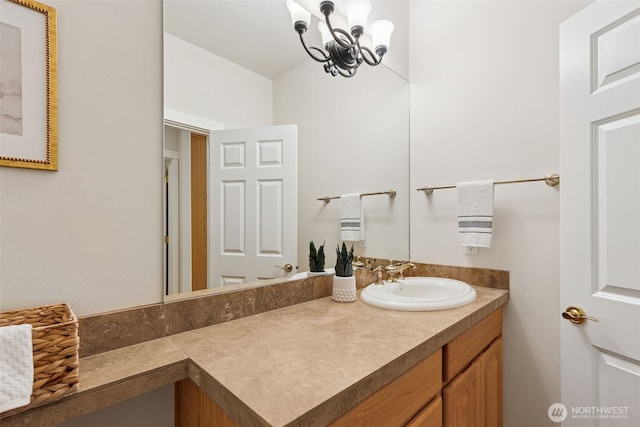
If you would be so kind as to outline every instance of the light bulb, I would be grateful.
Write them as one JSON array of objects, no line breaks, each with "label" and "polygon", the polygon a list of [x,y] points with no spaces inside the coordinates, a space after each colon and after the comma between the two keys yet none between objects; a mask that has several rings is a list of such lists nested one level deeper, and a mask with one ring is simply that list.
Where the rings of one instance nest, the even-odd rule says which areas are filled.
[{"label": "light bulb", "polygon": [[348,24],[350,28],[356,27],[358,26],[363,28],[366,26],[368,15],[372,8],[371,2],[368,0],[353,0],[348,4],[346,8],[347,14]]},{"label": "light bulb", "polygon": [[325,22],[319,20],[318,24],[318,28],[321,34],[323,47],[324,46],[332,40],[333,40],[333,37],[330,32]]},{"label": "light bulb", "polygon": [[297,22],[304,22],[307,29],[310,22],[311,17],[311,13],[305,9],[296,2],[292,0],[286,0],[286,5],[290,12],[291,16],[292,24],[295,26]]},{"label": "light bulb", "polygon": [[392,33],[394,29],[394,25],[391,21],[385,20],[379,20],[372,23],[370,30],[374,49],[380,46],[389,47],[391,33]]}]

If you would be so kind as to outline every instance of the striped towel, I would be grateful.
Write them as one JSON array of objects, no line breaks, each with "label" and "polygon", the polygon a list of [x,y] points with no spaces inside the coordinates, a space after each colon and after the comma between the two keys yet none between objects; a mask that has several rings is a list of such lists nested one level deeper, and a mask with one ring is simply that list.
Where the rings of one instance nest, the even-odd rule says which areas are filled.
[{"label": "striped towel", "polygon": [[458,244],[463,246],[484,247],[491,247],[493,228],[493,215],[494,181],[492,180],[457,183],[458,214]]},{"label": "striped towel", "polygon": [[364,232],[364,225],[362,219],[362,211],[360,201],[360,193],[348,193],[350,194],[345,194],[340,197],[341,207],[340,228],[341,240],[346,241],[359,241],[363,240]]}]

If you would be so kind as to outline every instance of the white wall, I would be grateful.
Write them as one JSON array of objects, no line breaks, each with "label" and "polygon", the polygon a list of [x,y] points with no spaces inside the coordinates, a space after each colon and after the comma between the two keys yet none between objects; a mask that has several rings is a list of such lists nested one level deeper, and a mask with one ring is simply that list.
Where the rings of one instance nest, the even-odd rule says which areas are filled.
[{"label": "white wall", "polygon": [[[507,1],[429,2],[417,1],[411,4],[410,40],[411,116],[411,187],[446,185],[468,180],[540,177],[558,171],[558,24],[587,3],[559,1]],[[559,357],[558,302],[559,240],[558,189],[539,183],[496,186],[494,240],[491,249],[480,249],[478,256],[466,256],[456,242],[456,190],[437,190],[430,199],[414,190],[411,201],[411,259],[432,263],[510,270],[510,301],[505,308],[504,327],[504,404],[505,426],[533,426],[554,425],[547,416],[548,405],[559,401]]]},{"label": "white wall", "polygon": [[321,64],[310,59],[274,80],[274,120],[276,124],[298,124],[298,259],[300,271],[308,270],[309,241],[313,240],[317,247],[325,241],[326,269],[335,265],[335,247],[341,241],[339,232],[340,200],[333,200],[327,205],[316,198],[355,192],[359,193],[385,191],[392,188],[398,190],[395,200],[383,195],[362,198],[367,234],[366,247],[356,243],[356,254],[364,256],[385,256],[399,260],[408,259],[409,209],[409,178],[407,164],[409,145],[409,83],[383,66],[372,68],[365,64],[354,78],[333,77],[325,73]]},{"label": "white wall", "polygon": [[0,168],[0,310],[61,302],[68,302],[78,316],[162,301],[162,202],[161,195],[162,163],[162,22],[160,1],[138,1],[134,2],[49,0],[58,13],[59,172],[48,172],[14,168]]},{"label": "white wall", "polygon": [[224,128],[236,128],[268,126],[273,124],[273,116],[272,81],[216,55],[193,45],[165,32],[164,37],[164,83],[164,103],[166,108],[224,124]]}]

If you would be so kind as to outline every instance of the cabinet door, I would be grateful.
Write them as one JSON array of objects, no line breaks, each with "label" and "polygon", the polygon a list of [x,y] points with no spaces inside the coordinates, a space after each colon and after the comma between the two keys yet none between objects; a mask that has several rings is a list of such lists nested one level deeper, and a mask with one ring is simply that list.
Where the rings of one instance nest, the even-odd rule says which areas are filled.
[{"label": "cabinet door", "polygon": [[240,427],[215,403],[194,383],[189,378],[176,383],[175,388],[175,427]]},{"label": "cabinet door", "polygon": [[443,390],[444,406],[444,427],[464,427],[468,426],[481,427],[502,427],[502,337],[494,340],[492,344],[482,353],[478,356],[468,368],[452,380],[450,384]]},{"label": "cabinet door", "polygon": [[482,397],[483,401],[482,404],[485,414],[485,425],[493,427],[502,427],[502,338],[498,338],[492,344],[480,357],[480,368],[482,376]]},{"label": "cabinet door", "polygon": [[405,427],[442,427],[442,398],[438,395],[436,398],[418,413]]},{"label": "cabinet door", "polygon": [[445,427],[485,427],[483,411],[481,409],[481,383],[480,364],[477,359],[470,366],[451,381],[447,387],[443,390],[444,408],[443,418]]}]

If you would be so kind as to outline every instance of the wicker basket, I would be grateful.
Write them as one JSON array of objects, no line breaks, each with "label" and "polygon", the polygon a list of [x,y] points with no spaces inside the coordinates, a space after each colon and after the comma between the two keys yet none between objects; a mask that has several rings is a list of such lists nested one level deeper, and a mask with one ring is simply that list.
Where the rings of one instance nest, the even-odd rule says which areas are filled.
[{"label": "wicker basket", "polygon": [[71,309],[66,304],[57,304],[10,311],[0,313],[0,326],[31,324],[33,328],[32,333],[34,372],[34,381],[30,404],[4,412],[0,416],[2,418],[54,401],[77,391],[78,387],[79,348],[78,321]]}]

